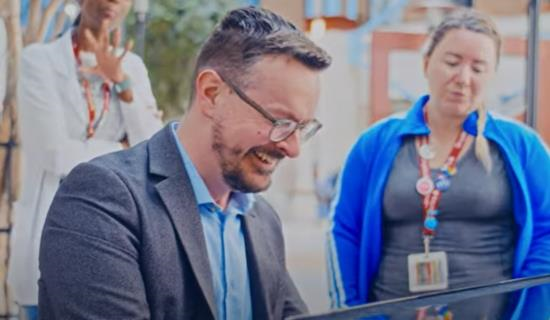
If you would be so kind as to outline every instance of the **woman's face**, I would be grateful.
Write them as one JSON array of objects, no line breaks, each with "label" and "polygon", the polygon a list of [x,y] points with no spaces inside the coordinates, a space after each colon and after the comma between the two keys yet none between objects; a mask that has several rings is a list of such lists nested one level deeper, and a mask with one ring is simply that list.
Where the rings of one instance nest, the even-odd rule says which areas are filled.
[{"label": "woman's face", "polygon": [[489,81],[495,73],[497,50],[494,40],[485,34],[474,32],[464,29],[452,29],[447,32],[436,46],[430,56],[424,58],[424,70],[428,83],[430,94],[430,104],[446,115],[454,117],[463,117],[480,105]]},{"label": "woman's face", "polygon": [[134,0],[80,0],[82,23],[84,26],[94,30],[99,30],[103,21],[108,19],[110,28],[114,28],[119,26],[125,18],[129,11]]}]

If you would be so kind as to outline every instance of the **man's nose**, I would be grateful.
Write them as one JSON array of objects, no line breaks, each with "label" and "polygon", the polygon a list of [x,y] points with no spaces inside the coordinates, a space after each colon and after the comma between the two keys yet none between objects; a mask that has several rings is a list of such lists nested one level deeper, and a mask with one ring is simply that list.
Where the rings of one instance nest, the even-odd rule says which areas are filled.
[{"label": "man's nose", "polygon": [[294,158],[298,156],[300,152],[300,145],[301,143],[300,138],[300,134],[299,130],[296,130],[289,136],[285,139],[281,141],[276,143],[277,148],[279,148],[285,155],[286,156],[290,158]]}]

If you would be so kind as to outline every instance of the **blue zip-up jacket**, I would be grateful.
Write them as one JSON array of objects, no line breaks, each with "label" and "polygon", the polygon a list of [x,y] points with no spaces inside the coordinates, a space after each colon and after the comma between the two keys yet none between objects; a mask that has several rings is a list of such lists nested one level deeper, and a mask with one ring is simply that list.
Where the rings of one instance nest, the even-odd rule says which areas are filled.
[{"label": "blue zip-up jacket", "polygon": [[[429,129],[424,121],[423,108],[430,97],[422,96],[406,114],[393,116],[380,121],[364,132],[351,149],[342,171],[331,219],[331,225],[328,235],[328,255],[329,283],[332,306],[338,308],[367,303],[370,288],[379,267],[382,243],[382,202],[384,189],[393,164],[405,136],[429,134]],[[550,177],[550,153],[538,135],[528,127],[512,120],[498,118],[488,114],[484,136],[498,146],[506,164],[512,190],[514,215],[518,231],[513,272],[514,278],[550,273]],[[512,319],[550,319],[550,285],[523,290],[518,299]],[[477,135],[477,112],[471,112],[464,121],[463,129],[471,135]]]}]

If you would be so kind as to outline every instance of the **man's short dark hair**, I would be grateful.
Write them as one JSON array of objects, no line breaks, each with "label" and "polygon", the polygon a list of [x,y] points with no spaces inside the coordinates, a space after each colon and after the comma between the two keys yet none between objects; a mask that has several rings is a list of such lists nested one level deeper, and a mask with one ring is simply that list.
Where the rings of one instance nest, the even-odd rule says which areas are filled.
[{"label": "man's short dark hair", "polygon": [[306,37],[304,33],[296,28],[293,24],[282,17],[266,9],[251,6],[233,10],[227,13],[203,45],[199,53],[193,76],[191,101],[195,94],[194,82],[198,74],[205,68],[211,68],[221,73],[226,77],[246,87],[245,77],[250,67],[256,63],[264,55],[286,55],[295,59],[312,70],[323,70],[331,64],[331,57],[322,49]]}]

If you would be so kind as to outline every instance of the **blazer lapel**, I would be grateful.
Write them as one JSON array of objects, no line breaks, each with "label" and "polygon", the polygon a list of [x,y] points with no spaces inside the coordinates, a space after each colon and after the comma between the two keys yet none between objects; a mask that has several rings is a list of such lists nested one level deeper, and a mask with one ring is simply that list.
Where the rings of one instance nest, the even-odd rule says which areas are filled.
[{"label": "blazer lapel", "polygon": [[273,263],[276,259],[271,250],[270,244],[266,241],[265,234],[262,229],[262,223],[253,208],[251,211],[244,215],[244,233],[245,237],[249,272],[254,319],[269,319],[271,316],[271,306],[275,304],[270,299],[278,296],[276,291],[278,282],[277,277],[278,271],[272,267],[278,263]]},{"label": "blazer lapel", "polygon": [[212,314],[212,318],[216,317],[211,268],[208,258],[204,234],[194,193],[188,176],[185,170],[171,131],[171,123],[149,140],[150,172],[168,177],[155,186],[168,212],[180,241],[186,253],[192,269]]}]

